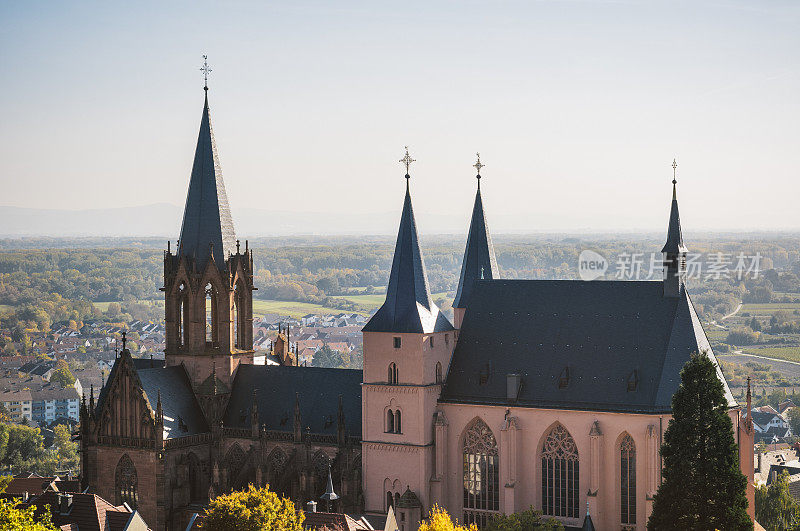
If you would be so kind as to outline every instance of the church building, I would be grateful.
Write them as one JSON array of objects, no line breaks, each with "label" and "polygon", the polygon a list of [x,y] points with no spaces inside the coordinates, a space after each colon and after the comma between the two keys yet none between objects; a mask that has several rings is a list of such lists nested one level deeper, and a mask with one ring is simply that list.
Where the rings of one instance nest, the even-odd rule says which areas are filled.
[{"label": "church building", "polygon": [[339,511],[359,512],[363,506],[361,490],[361,371],[296,366],[296,358],[288,350],[288,331],[279,335],[269,359],[279,364],[255,365],[253,345],[253,250],[236,238],[210,118],[207,89],[178,245],[164,252],[164,287],[166,334],[165,361],[134,359],[124,345],[96,402],[93,389],[81,407],[82,486],[116,504],[129,503],[153,529],[184,530],[189,518],[217,494],[269,483],[272,489],[291,498],[300,506],[325,494],[329,472],[336,485]]},{"label": "church building", "polygon": [[[98,397],[93,389],[81,405],[80,438],[82,487],[116,504],[128,503],[153,529],[180,530],[212,497],[254,484],[269,487],[301,506],[320,499],[330,481],[338,496],[336,511],[381,516],[393,509],[401,531],[416,531],[420,519],[436,503],[463,522],[483,525],[492,515],[536,508],[574,528],[591,519],[597,529],[645,529],[661,476],[660,446],[670,418],[670,401],[680,382],[680,370],[693,352],[715,359],[686,287],[686,248],[682,238],[674,180],[667,240],[663,250],[666,274],[661,282],[511,280],[501,279],[482,203],[478,160],[478,184],[451,323],[432,300],[412,206],[409,153],[404,156],[406,189],[385,301],[363,329],[364,371],[297,366],[286,331],[278,339],[267,364],[257,364],[253,344],[253,249],[237,240],[211,123],[207,87],[179,242],[164,251],[165,361],[135,359],[124,345]],[[726,392],[753,514],[753,431],[751,418],[742,418],[722,374],[717,372]]]},{"label": "church building", "polygon": [[[413,161],[406,153],[406,191],[385,303],[363,329],[364,349],[362,437],[365,511],[378,514],[394,508],[402,531],[416,531],[420,517],[436,503],[462,522],[483,525],[494,514],[520,512],[532,506],[574,528],[591,521],[597,529],[644,529],[661,479],[662,464],[659,451],[671,412],[671,399],[680,384],[680,371],[693,353],[703,353],[717,364],[686,287],[686,249],[681,232],[675,179],[664,256],[665,275],[662,281],[505,280],[500,277],[482,203],[478,160],[478,185],[454,307],[454,327],[432,301],[411,202],[408,166]],[[751,418],[743,418],[719,368],[717,374],[724,386],[740,452],[740,469],[749,478],[748,497],[753,518],[753,431]]]}]

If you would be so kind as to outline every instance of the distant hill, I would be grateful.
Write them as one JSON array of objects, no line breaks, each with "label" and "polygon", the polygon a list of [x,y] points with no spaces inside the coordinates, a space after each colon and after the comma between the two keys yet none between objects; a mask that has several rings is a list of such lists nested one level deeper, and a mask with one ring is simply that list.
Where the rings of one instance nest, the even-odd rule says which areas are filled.
[{"label": "distant hill", "polygon": [[[162,236],[176,239],[180,230],[182,208],[170,204],[160,203],[143,206],[79,210],[42,209],[0,206],[0,237],[40,236],[59,237],[94,236]],[[398,212],[366,214],[270,211],[259,209],[237,209],[234,220],[237,232],[244,236],[306,234],[390,234],[396,231]]]}]

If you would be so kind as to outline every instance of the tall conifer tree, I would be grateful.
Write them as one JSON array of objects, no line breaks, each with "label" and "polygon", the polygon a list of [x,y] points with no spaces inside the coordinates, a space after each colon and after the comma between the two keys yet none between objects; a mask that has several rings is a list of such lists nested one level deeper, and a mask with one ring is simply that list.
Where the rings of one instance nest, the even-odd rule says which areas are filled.
[{"label": "tall conifer tree", "polygon": [[665,433],[661,452],[664,460],[663,481],[654,499],[653,511],[648,523],[648,529],[657,531],[678,529],[693,530],[736,530],[753,529],[753,524],[747,513],[746,478],[740,471],[738,452],[723,386],[716,373],[717,369],[708,356],[694,354],[681,371],[681,384],[672,399],[672,418]]}]

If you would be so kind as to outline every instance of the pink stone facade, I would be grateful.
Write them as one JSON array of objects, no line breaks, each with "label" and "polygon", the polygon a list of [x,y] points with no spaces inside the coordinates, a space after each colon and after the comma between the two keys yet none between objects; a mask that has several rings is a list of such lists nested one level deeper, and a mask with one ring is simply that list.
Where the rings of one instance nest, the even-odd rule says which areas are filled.
[{"label": "pink stone facade", "polygon": [[[542,472],[541,453],[545,437],[555,425],[562,425],[574,440],[578,455],[579,515],[573,518],[559,518],[566,525],[580,527],[588,510],[597,529],[644,529],[652,509],[652,499],[659,486],[661,465],[659,450],[670,416],[659,415],[458,404],[438,403],[441,386],[436,383],[435,364],[442,363],[446,371],[453,348],[452,337],[444,341],[445,334],[436,334],[434,348],[430,349],[429,334],[364,333],[363,442],[365,510],[369,513],[386,513],[389,505],[387,494],[401,494],[408,486],[421,501],[423,516],[434,503],[445,507],[451,515],[463,521],[464,432],[478,418],[490,428],[497,444],[499,467],[499,511],[507,514],[531,508],[542,509]],[[621,523],[621,440],[629,434],[635,445],[635,523]],[[753,458],[753,436],[745,421],[740,421],[738,409],[730,412],[740,449],[742,471],[751,481],[748,490],[751,514],[753,510],[752,468]],[[402,411],[402,433],[387,433],[386,417],[389,409]],[[395,363],[398,368],[398,384],[387,384],[389,363]],[[393,348],[393,337],[401,337],[401,348]],[[406,531],[414,531],[417,527],[406,522]]]}]

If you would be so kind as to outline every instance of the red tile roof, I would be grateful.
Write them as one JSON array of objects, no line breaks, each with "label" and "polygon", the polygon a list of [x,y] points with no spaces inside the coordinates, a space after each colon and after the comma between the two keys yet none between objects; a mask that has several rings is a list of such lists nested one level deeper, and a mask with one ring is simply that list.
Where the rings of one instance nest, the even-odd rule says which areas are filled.
[{"label": "red tile roof", "polygon": [[67,525],[76,525],[80,531],[123,531],[133,512],[126,506],[114,506],[102,498],[94,494],[72,493],[73,500],[71,509],[63,515],[60,511],[59,504],[59,493],[53,492],[46,492],[30,500],[24,505],[37,507],[37,513],[44,511],[45,506],[49,504],[53,523],[65,529],[72,529]]}]

